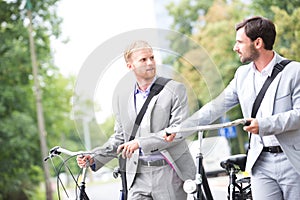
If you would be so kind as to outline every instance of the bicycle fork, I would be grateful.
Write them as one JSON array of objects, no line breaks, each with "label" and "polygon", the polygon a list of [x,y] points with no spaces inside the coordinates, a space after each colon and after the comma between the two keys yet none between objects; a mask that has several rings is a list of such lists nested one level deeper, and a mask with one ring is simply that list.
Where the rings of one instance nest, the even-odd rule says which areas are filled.
[{"label": "bicycle fork", "polygon": [[82,180],[81,184],[79,188],[80,190],[80,194],[79,196],[80,200],[89,200],[89,198],[86,193],[85,190],[85,181],[87,172],[87,168],[83,168],[82,176]]}]

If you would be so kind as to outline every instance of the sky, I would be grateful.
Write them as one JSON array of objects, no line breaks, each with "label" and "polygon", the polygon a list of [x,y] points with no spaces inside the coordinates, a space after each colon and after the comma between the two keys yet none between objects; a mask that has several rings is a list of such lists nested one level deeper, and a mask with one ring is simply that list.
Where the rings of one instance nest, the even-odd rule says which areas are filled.
[{"label": "sky", "polygon": [[[93,0],[61,0],[58,5],[58,15],[64,19],[61,26],[62,34],[60,38],[52,41],[52,47],[54,55],[54,63],[60,70],[62,74],[67,76],[72,75],[78,76],[83,64],[91,53],[101,44],[115,36],[128,31],[145,28],[155,28],[161,26],[168,28],[169,19],[161,17],[166,12],[160,0],[111,0],[107,1]],[[114,67],[122,65],[122,61],[115,61],[116,65],[112,65],[99,82],[98,91],[101,91],[101,95],[96,93],[94,101],[100,106],[100,111],[96,116],[98,122],[103,122],[106,118],[112,114],[111,107],[112,94],[116,83],[127,71],[126,67],[122,68],[114,69]],[[165,4],[170,1],[164,1]],[[155,20],[160,17],[159,21]],[[102,86],[106,88],[101,89]],[[69,41],[66,43],[63,41]]]},{"label": "sky", "polygon": [[[63,18],[62,29],[62,36],[59,40],[53,41],[55,63],[60,69],[63,74],[67,75],[72,74],[76,75],[79,71],[81,66],[90,53],[98,46],[105,41],[118,34],[135,29],[144,28],[151,28],[156,27],[155,16],[153,8],[153,0],[112,0],[108,1],[90,0],[62,0],[58,5],[58,15]],[[63,43],[64,40],[68,40],[68,43]]]}]

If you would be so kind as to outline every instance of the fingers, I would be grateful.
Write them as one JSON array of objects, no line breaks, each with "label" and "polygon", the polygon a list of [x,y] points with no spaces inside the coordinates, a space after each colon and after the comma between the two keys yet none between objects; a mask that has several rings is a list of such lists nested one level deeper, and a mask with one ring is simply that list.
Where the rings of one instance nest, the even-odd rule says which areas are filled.
[{"label": "fingers", "polygon": [[131,158],[134,151],[129,147],[127,149],[123,149],[122,153],[122,157],[125,158]]},{"label": "fingers", "polygon": [[131,158],[132,156],[132,155],[137,148],[138,150],[138,145],[136,143],[128,142],[126,143],[125,143],[121,145],[120,144],[117,150],[117,154],[118,153],[122,152],[122,157],[125,158]]},{"label": "fingers", "polygon": [[83,155],[85,156],[81,155],[78,155],[76,159],[77,161],[78,166],[81,168],[88,167],[92,162],[93,164],[93,160],[91,156],[92,155]]},{"label": "fingers", "polygon": [[243,127],[243,130],[249,132],[253,133],[254,134],[258,134],[259,130],[259,127],[257,119],[250,118],[246,120],[249,122],[249,123]]},{"label": "fingers", "polygon": [[117,153],[120,153],[124,147],[126,145],[124,144],[120,145],[119,145],[117,149]]},{"label": "fingers", "polygon": [[131,158],[134,151],[133,148],[129,145],[124,144],[124,147],[122,153],[122,157],[125,158]]},{"label": "fingers", "polygon": [[169,135],[164,135],[164,137],[165,141],[170,142],[171,142],[175,139],[176,135],[177,134],[173,133]]},{"label": "fingers", "polygon": [[77,163],[80,168],[83,168],[85,166],[85,162],[82,156],[77,156],[76,161],[77,159]]}]

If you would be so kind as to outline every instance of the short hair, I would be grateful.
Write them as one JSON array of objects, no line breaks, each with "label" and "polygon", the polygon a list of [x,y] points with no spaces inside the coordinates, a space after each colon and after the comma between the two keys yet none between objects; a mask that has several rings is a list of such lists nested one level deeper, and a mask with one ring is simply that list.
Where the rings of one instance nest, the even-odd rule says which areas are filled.
[{"label": "short hair", "polygon": [[268,19],[263,17],[255,16],[256,17],[249,18],[241,22],[236,25],[236,31],[237,31],[241,28],[245,27],[245,34],[253,41],[260,37],[263,41],[265,46],[265,49],[269,50],[273,50],[273,45],[275,41],[276,35],[276,31],[274,23]]},{"label": "short hair", "polygon": [[152,47],[148,44],[148,42],[142,40],[138,40],[134,42],[129,45],[124,52],[124,58],[127,63],[130,58],[133,52],[134,52],[138,50],[148,48],[152,51]]}]

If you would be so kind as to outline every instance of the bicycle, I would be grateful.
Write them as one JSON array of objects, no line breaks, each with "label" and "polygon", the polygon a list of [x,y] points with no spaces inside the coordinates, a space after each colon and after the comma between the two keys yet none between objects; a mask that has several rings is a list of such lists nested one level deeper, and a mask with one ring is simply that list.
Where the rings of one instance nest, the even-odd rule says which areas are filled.
[{"label": "bicycle", "polygon": [[[227,122],[219,124],[206,125],[202,126],[183,128],[178,127],[166,129],[167,134],[172,133],[178,133],[198,131],[198,140],[200,145],[198,153],[196,157],[197,171],[194,181],[190,179],[185,181],[183,186],[184,190],[187,194],[191,194],[195,200],[213,200],[212,192],[211,191],[203,165],[203,157],[201,145],[203,137],[203,131],[212,130],[234,126],[241,125],[249,125],[249,122],[244,119],[238,119],[231,122]],[[225,160],[220,163],[221,167],[225,169],[229,175],[228,195],[227,196],[228,200],[252,200],[250,177],[238,179],[237,178],[236,174],[240,172],[245,170],[246,156],[245,154],[240,154],[232,156]]]},{"label": "bicycle", "polygon": [[[60,190],[59,186],[61,185],[67,198],[69,199],[70,197],[59,175],[60,175],[61,172],[63,167],[66,167],[72,178],[75,183],[75,199],[82,200],[88,200],[90,199],[85,189],[86,189],[86,185],[87,171],[90,166],[89,167],[89,162],[87,162],[85,167],[80,169],[80,171],[76,179],[67,164],[68,161],[75,157],[80,156],[91,155],[95,156],[95,153],[91,152],[79,151],[75,151],[75,152],[62,148],[58,146],[55,146],[49,150],[49,154],[45,159],[44,157],[44,161],[51,160],[53,167],[57,177],[57,184],[56,182],[58,198],[59,200],[61,199]],[[52,160],[53,157],[59,157],[62,161],[58,168],[56,168]],[[112,172],[112,178],[113,176],[116,180],[120,174],[121,176],[121,172],[117,169],[119,168],[115,168]],[[121,189],[119,195],[117,195],[119,200],[124,200],[124,198],[122,190]],[[60,155],[61,153],[70,156],[65,159],[61,156]],[[101,153],[102,156],[107,156],[116,158],[116,156],[111,154],[102,155]],[[79,177],[83,177],[80,183],[79,185]]]},{"label": "bicycle", "polygon": [[[212,194],[203,165],[203,155],[201,151],[201,142],[203,138],[203,130],[213,130],[232,126],[236,126],[240,124],[247,125],[248,122],[243,119],[239,119],[234,121],[220,124],[216,124],[186,128],[185,129],[171,128],[166,130],[167,133],[179,132],[183,132],[198,131],[198,138],[200,146],[198,154],[196,158],[197,164],[197,173],[194,180],[189,179],[185,181],[183,186],[186,193],[191,194],[195,200],[213,200]],[[252,200],[251,191],[250,177],[238,179],[237,178],[236,174],[245,169],[246,155],[244,154],[241,154],[232,156],[225,160],[220,163],[221,167],[225,169],[229,175],[229,179],[228,192],[227,198],[230,200]],[[73,152],[57,146],[50,149],[49,154],[44,160],[45,162],[49,159],[52,161],[52,157],[58,156],[63,160],[60,166],[57,171],[53,163],[54,168],[57,175],[57,184],[58,196],[60,200],[59,183],[62,185],[65,192],[68,198],[67,192],[59,176],[63,166],[65,166],[67,161],[72,158],[76,156],[81,156],[93,154],[90,152],[81,152],[83,151]],[[88,165],[84,168],[82,168],[82,171],[78,176],[76,180],[68,166],[67,167],[72,177],[76,184],[76,200],[79,196],[79,200],[90,200],[85,190],[86,171],[89,166]],[[62,153],[70,156],[65,160],[59,155]],[[118,177],[119,171],[115,170],[113,173],[115,178]],[[78,179],[80,174],[82,175],[82,180],[79,186]],[[77,194],[77,190],[79,190],[79,195]]]},{"label": "bicycle", "polygon": [[[87,173],[87,169],[89,166],[87,161],[87,163],[86,167],[82,168],[76,179],[75,177],[66,163],[72,158],[82,155],[81,156],[87,155],[92,153],[88,152],[81,152],[83,151],[73,152],[68,150],[60,147],[59,146],[55,146],[49,150],[49,155],[45,158],[44,159],[45,163],[49,158],[51,160],[53,167],[57,177],[57,188],[58,198],[59,200],[61,199],[60,194],[60,190],[59,185],[61,184],[62,187],[68,199],[70,197],[69,196],[65,187],[60,177],[60,173],[61,173],[63,167],[67,168],[72,178],[76,184],[76,192],[75,190],[76,199],[84,200],[89,200],[89,198],[85,190],[85,186],[86,182],[85,183]],[[61,158],[62,161],[60,165],[57,170],[52,160],[52,158],[57,156]],[[65,159],[59,155],[62,153],[67,155],[70,156],[66,159]],[[82,176],[82,180],[79,186],[79,183],[78,185],[80,175]],[[79,196],[77,191],[77,190],[79,190]]]}]

